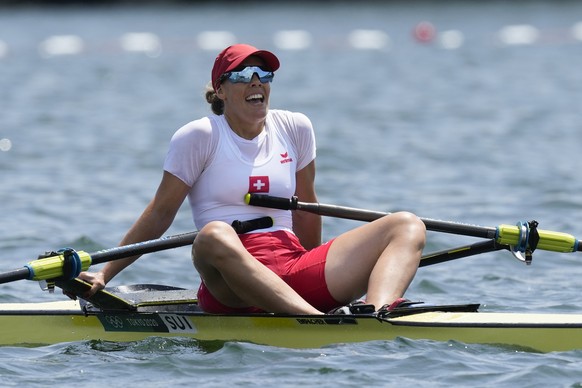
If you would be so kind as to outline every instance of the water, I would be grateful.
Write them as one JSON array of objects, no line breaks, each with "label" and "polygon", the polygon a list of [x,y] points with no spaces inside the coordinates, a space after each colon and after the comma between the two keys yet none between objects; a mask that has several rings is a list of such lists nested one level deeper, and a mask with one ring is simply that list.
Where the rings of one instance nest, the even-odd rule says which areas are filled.
[{"label": "water", "polygon": [[[490,226],[536,219],[544,229],[582,235],[578,214],[582,207],[579,142],[582,138],[582,79],[579,74],[582,44],[569,30],[581,20],[582,4],[573,1],[521,2],[510,4],[499,2],[380,3],[275,5],[262,4],[78,8],[0,8],[0,268],[4,271],[19,267],[43,251],[69,246],[90,251],[115,246],[151,198],[161,177],[161,165],[170,136],[181,124],[209,113],[201,95],[217,50],[203,50],[197,38],[206,31],[228,31],[239,40],[277,51],[283,64],[273,85],[272,106],[306,113],[315,125],[318,144],[318,194],[321,202],[385,211],[410,210],[422,216]],[[331,346],[319,349],[294,350],[240,343],[215,343],[154,338],[134,343],[80,342],[33,348],[0,348],[0,373],[2,385],[117,385],[138,383],[143,386],[198,384],[210,385],[359,385],[363,384],[433,386],[468,385],[526,386],[531,385],[575,386],[582,384],[582,351],[541,354],[511,348],[409,340]],[[529,269],[506,253],[493,253],[420,269],[407,296],[432,302],[481,302],[485,311],[581,312],[579,256],[537,251]],[[157,283],[196,288],[199,280],[190,263],[187,247],[143,258],[112,283]],[[440,32],[461,31],[463,44],[420,44],[411,37],[412,28],[422,20],[430,20]],[[42,293],[32,281],[1,285],[0,301],[57,300],[63,296]],[[528,24],[538,29],[531,44],[511,45],[501,43],[498,33],[506,26]],[[387,44],[378,50],[356,50],[350,43],[350,33],[357,29],[381,31],[380,41]],[[282,50],[278,32],[306,30],[311,39],[302,50]],[[464,244],[475,240],[430,232],[427,252]],[[323,237],[329,238],[359,223],[327,217]],[[142,35],[142,52],[122,50],[120,39],[130,33],[147,33],[158,36]],[[60,55],[44,43],[49,37],[68,35],[70,55]],[[190,231],[193,227],[185,204],[168,234]],[[524,29],[520,39],[532,39]]]}]

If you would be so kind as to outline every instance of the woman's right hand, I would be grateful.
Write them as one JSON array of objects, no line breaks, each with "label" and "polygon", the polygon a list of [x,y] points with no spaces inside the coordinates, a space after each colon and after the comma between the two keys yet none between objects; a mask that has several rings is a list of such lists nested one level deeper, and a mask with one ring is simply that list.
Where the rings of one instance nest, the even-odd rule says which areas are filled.
[{"label": "woman's right hand", "polygon": [[[86,292],[82,295],[80,295],[83,299],[87,299],[94,295],[97,292],[105,288],[105,283],[104,274],[101,272],[81,272],[78,277],[78,278],[87,282],[91,284],[91,289]],[[65,292],[63,293],[73,300],[77,300],[77,295],[72,294]]]}]

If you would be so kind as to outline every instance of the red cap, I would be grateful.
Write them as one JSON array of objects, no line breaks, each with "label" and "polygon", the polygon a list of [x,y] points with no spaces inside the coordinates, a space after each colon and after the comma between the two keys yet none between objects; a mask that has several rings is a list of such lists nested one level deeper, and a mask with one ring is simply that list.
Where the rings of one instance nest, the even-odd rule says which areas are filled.
[{"label": "red cap", "polygon": [[265,61],[266,66],[269,70],[274,71],[278,69],[280,65],[278,58],[271,52],[264,50],[259,50],[252,46],[245,44],[235,44],[224,49],[217,57],[214,64],[211,75],[212,85],[216,91],[220,85],[219,79],[223,74],[235,69],[247,58],[252,55],[258,56]]}]

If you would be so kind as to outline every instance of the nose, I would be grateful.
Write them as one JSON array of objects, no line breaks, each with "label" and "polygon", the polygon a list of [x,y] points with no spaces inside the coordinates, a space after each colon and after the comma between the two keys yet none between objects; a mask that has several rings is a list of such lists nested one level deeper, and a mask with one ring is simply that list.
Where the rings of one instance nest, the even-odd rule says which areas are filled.
[{"label": "nose", "polygon": [[257,72],[255,72],[252,77],[251,80],[251,84],[257,84],[255,83],[262,84],[262,82],[261,82]]}]

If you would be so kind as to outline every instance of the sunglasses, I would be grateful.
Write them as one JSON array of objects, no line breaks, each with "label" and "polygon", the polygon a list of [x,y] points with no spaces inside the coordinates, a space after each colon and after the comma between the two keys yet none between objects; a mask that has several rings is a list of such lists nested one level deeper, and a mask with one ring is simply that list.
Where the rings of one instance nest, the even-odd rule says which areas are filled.
[{"label": "sunglasses", "polygon": [[233,71],[225,73],[219,78],[221,83],[227,80],[233,83],[250,83],[254,75],[256,73],[261,83],[268,83],[272,81],[274,77],[274,72],[265,70],[258,66],[248,66],[238,71]]}]

